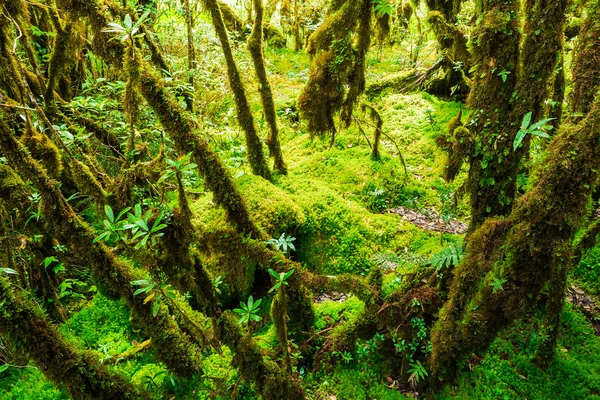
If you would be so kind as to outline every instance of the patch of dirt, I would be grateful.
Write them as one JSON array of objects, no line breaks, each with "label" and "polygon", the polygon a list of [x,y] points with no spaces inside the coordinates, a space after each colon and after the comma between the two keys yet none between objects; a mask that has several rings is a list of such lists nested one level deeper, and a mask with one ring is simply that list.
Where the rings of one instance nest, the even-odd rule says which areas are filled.
[{"label": "patch of dirt", "polygon": [[385,212],[400,215],[405,220],[415,225],[424,230],[454,234],[464,234],[467,229],[467,224],[463,222],[453,219],[445,222],[440,220],[439,214],[432,208],[425,208],[422,212],[402,206],[401,207],[390,209]]},{"label": "patch of dirt", "polygon": [[582,290],[571,284],[570,288],[568,288],[566,296],[568,301],[579,308],[586,317],[594,329],[597,336],[600,336],[600,308],[592,298]]},{"label": "patch of dirt", "polygon": [[336,292],[330,292],[332,293],[327,293],[315,294],[313,299],[315,303],[322,303],[328,300],[330,300],[338,302],[343,302],[348,299],[348,295],[344,293]]}]

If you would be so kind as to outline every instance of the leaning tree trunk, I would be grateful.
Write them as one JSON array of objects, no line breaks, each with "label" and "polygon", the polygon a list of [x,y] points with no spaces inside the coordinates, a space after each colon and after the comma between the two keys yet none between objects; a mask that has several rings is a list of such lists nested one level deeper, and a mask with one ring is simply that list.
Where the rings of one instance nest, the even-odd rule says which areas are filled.
[{"label": "leaning tree trunk", "polygon": [[184,376],[189,376],[197,370],[199,361],[194,349],[187,336],[183,335],[167,313],[166,307],[161,306],[157,315],[153,317],[152,308],[153,302],[143,303],[143,298],[134,295],[131,282],[142,278],[129,265],[115,257],[110,250],[100,243],[93,243],[95,235],[91,227],[75,213],[55,183],[31,157],[22,144],[15,139],[0,110],[0,151],[22,176],[27,177],[41,194],[40,208],[44,230],[50,235],[68,246],[70,250],[88,261],[95,282],[105,293],[122,297],[126,301],[135,317],[141,322],[144,330],[156,345],[157,355],[170,369]]},{"label": "leaning tree trunk", "polygon": [[259,85],[259,90],[266,119],[269,126],[269,134],[266,141],[271,157],[274,158],[274,169],[285,175],[287,172],[287,167],[284,161],[278,135],[279,135],[279,129],[277,123],[276,111],[273,97],[273,93],[267,76],[264,56],[263,27],[263,15],[264,11],[263,4],[263,0],[254,0],[255,18],[253,30],[248,42],[248,48],[252,57]]},{"label": "leaning tree trunk", "polygon": [[12,287],[7,279],[0,275],[0,332],[2,336],[18,344],[20,349],[30,356],[46,377],[60,387],[65,387],[70,396],[74,399],[104,399],[108,400],[121,399],[150,399],[148,395],[140,391],[124,378],[107,370],[105,366],[99,363],[96,356],[77,349],[62,336],[48,321],[37,307],[22,290]]}]

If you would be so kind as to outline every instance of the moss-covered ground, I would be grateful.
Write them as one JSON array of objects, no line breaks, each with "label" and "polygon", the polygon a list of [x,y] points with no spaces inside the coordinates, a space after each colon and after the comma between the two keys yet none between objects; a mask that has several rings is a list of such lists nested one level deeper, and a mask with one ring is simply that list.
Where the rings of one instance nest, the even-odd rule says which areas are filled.
[{"label": "moss-covered ground", "polygon": [[[309,61],[306,55],[288,50],[268,50],[267,61],[280,122],[283,153],[289,168],[289,176],[276,176],[272,184],[250,174],[245,159],[243,137],[232,116],[233,101],[218,78],[223,72],[217,69],[205,77],[202,92],[211,100],[199,106],[206,135],[212,139],[221,158],[229,168],[249,206],[253,218],[269,237],[293,236],[296,249],[290,256],[314,271],[329,275],[344,273],[366,275],[373,265],[377,254],[395,252],[404,262],[385,272],[384,291],[393,287],[400,275],[411,272],[447,244],[456,242],[456,237],[423,230],[393,214],[384,213],[386,209],[402,206],[421,211],[425,216],[432,207],[445,217],[466,220],[466,203],[460,199],[454,208],[454,197],[464,179],[464,171],[453,184],[442,181],[444,157],[434,140],[446,130],[447,123],[458,113],[459,104],[442,100],[424,93],[385,93],[372,102],[384,120],[383,156],[380,161],[371,160],[369,143],[355,122],[349,129],[340,129],[335,144],[329,149],[329,140],[311,140],[297,114],[296,99],[308,76]],[[505,332],[495,341],[487,355],[463,374],[455,385],[447,386],[432,399],[591,399],[600,397],[600,339],[580,312],[567,305],[563,313],[563,327],[556,359],[545,372],[530,362],[539,339],[531,330],[540,316],[532,314]],[[131,324],[125,304],[97,295],[60,327],[60,331],[81,348],[95,352],[98,358],[136,383],[147,388],[159,398],[196,399],[228,399],[236,386],[239,399],[255,399],[255,392],[238,380],[237,372],[231,367],[232,354],[225,346],[220,353],[205,353],[201,375],[186,381],[173,377],[153,358],[153,347],[126,361],[115,358],[146,340]],[[406,397],[387,380],[389,373],[375,348],[372,352],[327,355],[341,362],[327,363],[318,371],[310,371],[297,359],[297,369],[312,399],[401,399]],[[66,399],[67,395],[48,382],[34,366],[26,369],[10,368],[0,374],[0,399]],[[334,331],[346,322],[355,320],[364,306],[358,299],[351,297],[342,302],[329,300],[315,305],[317,334]],[[223,211],[214,204],[209,194],[190,196],[195,225],[208,232],[227,227]],[[596,249],[575,272],[577,283],[593,294],[599,294],[600,256]],[[273,354],[278,345],[265,302],[262,322],[256,326],[256,337],[266,353]],[[400,67],[393,51],[369,59],[368,79],[373,80]],[[256,87],[248,56],[241,46],[236,53],[248,89]],[[256,91],[249,90],[254,112],[264,134],[266,129]],[[357,110],[356,116],[368,140],[372,140],[372,127],[367,116]],[[202,63],[220,63],[218,49],[208,49]],[[399,156],[398,148],[406,164],[407,174]],[[225,272],[213,270],[215,276]]]}]

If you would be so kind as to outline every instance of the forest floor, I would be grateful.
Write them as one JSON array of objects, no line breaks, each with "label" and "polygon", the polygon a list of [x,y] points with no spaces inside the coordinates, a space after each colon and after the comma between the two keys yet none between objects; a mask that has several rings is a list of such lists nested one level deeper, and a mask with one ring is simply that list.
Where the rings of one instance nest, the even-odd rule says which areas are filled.
[{"label": "forest floor", "polygon": [[[333,148],[328,148],[329,138],[311,140],[298,120],[295,101],[308,76],[308,57],[287,50],[271,51],[267,53],[281,126],[281,140],[289,171],[289,176],[277,176],[272,184],[249,174],[244,162],[243,135],[234,122],[232,97],[224,97],[215,109],[215,99],[206,100],[204,124],[221,157],[230,168],[260,227],[272,237],[293,236],[296,249],[291,256],[315,271],[326,274],[350,273],[364,275],[377,263],[385,269],[384,292],[402,284],[402,279],[446,245],[459,242],[468,218],[466,203],[453,197],[464,180],[464,173],[451,185],[442,180],[444,155],[436,146],[435,139],[459,110],[459,104],[442,100],[424,93],[385,93],[372,101],[384,120],[382,160],[371,160],[369,143],[373,129],[367,116],[357,111],[357,121],[348,130],[340,129]],[[564,310],[557,357],[547,370],[543,371],[530,362],[540,339],[532,328],[537,325],[540,311],[531,313],[501,335],[483,358],[474,355],[469,371],[462,374],[456,384],[447,387],[431,399],[600,399],[600,339],[584,315],[568,303]],[[141,352],[129,359],[118,358],[145,340],[131,325],[127,309],[123,303],[95,295],[59,329],[83,348],[94,351],[109,366],[165,398],[228,399],[228,391],[238,380],[236,371],[230,367],[231,353],[224,347],[222,354],[207,354],[202,368],[204,375],[189,381],[171,380],[164,366],[156,363],[151,350]],[[404,382],[394,382],[375,352],[343,357],[343,361],[317,371],[298,370],[308,392],[313,399],[384,400],[409,398],[420,395]],[[0,399],[67,399],[66,394],[48,383],[36,367],[19,369],[13,368],[0,376]],[[326,335],[344,322],[357,317],[363,305],[357,298],[338,293],[316,294],[316,333]],[[191,197],[195,223],[209,230],[224,224],[223,212],[214,206],[210,196],[201,192]],[[576,271],[577,285],[594,296],[600,291],[595,281],[599,256],[596,251]],[[394,52],[385,52],[380,59],[370,56],[368,80],[373,81],[402,67]],[[257,328],[256,337],[266,350],[276,348],[276,336],[269,320]],[[248,59],[241,55],[240,68],[249,88],[255,88]],[[255,90],[249,90],[255,113],[259,117],[260,103]],[[238,399],[253,399],[252,389],[240,386]],[[226,84],[217,80],[212,89],[221,92]],[[407,168],[406,174],[394,143],[398,145]],[[263,320],[268,319],[268,308],[264,305]],[[212,271],[216,276],[227,272]]]}]

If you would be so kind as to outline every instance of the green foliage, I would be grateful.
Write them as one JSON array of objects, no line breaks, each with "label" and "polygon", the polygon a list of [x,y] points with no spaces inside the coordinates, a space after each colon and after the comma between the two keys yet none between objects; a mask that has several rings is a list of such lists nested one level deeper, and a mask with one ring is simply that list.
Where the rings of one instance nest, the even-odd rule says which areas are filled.
[{"label": "green foliage", "polygon": [[252,321],[257,322],[263,318],[257,314],[260,312],[260,305],[263,299],[254,300],[252,295],[248,299],[247,303],[240,302],[240,308],[235,308],[233,311],[242,317],[238,320],[240,324],[248,324]]},{"label": "green foliage", "polygon": [[[149,224],[153,216],[150,210],[143,213],[139,203],[134,206],[134,213],[129,213],[130,207],[125,208],[115,217],[112,208],[105,204],[105,212],[108,219],[103,220],[104,230],[93,241],[94,243],[103,240],[114,243],[120,240],[130,243],[135,243],[134,249],[139,249],[145,246],[150,238],[153,245],[157,238],[164,235],[160,231],[166,229],[167,225],[161,222],[165,216],[165,212],[161,210],[151,226]],[[130,231],[131,236],[130,238],[124,233]],[[122,219],[127,212],[127,219]]]},{"label": "green foliage", "polygon": [[191,160],[192,153],[188,153],[188,154],[184,156],[177,160],[167,159],[166,162],[168,167],[159,179],[157,183],[162,183],[163,181],[171,179],[174,175],[184,176],[187,174],[193,174],[195,169],[197,168],[197,164],[192,163]]},{"label": "green foliage", "polygon": [[0,274],[12,275],[16,275],[17,273],[14,269],[8,268],[0,268]]},{"label": "green foliage", "polygon": [[292,275],[294,271],[293,269],[287,272],[283,272],[279,273],[279,274],[272,269],[269,268],[268,271],[271,276],[276,280],[276,284],[269,290],[269,294],[276,290],[280,288],[283,285],[288,285],[287,279]]},{"label": "green foliage", "polygon": [[419,383],[419,381],[423,380],[428,374],[426,368],[422,365],[420,361],[417,360],[415,363],[411,363],[409,364],[410,368],[408,369],[409,377],[409,382],[414,381],[415,383]]},{"label": "green foliage", "polygon": [[163,300],[166,298],[169,299],[176,299],[177,295],[175,289],[169,284],[160,284],[154,283],[148,280],[137,280],[130,283],[134,286],[140,286],[134,293],[134,296],[145,294],[144,304],[152,301],[152,311],[153,317],[157,315]]},{"label": "green foliage", "polygon": [[454,245],[450,245],[443,247],[441,251],[437,253],[436,252],[428,263],[437,269],[438,271],[443,268],[449,268],[456,267],[463,256],[463,251],[461,242],[459,239]]},{"label": "green foliage", "polygon": [[373,0],[373,4],[375,5],[374,9],[376,14],[378,18],[382,18],[382,17],[387,15],[390,16],[393,14],[394,8],[394,4],[392,1],[388,0]]},{"label": "green foliage", "polygon": [[287,236],[283,232],[278,239],[271,238],[267,243],[275,246],[278,250],[282,250],[284,254],[288,254],[289,250],[296,250],[296,249],[293,243],[296,239],[295,237]]},{"label": "green foliage", "polygon": [[514,140],[513,149],[516,150],[521,144],[526,135],[529,134],[549,139],[551,137],[545,132],[554,128],[552,125],[545,125],[556,118],[543,119],[535,123],[530,125],[532,116],[532,112],[528,112],[524,117],[520,128]]},{"label": "green foliage", "polygon": [[57,389],[53,383],[47,380],[39,369],[35,368],[30,368],[18,369],[14,368],[0,375],[0,397],[4,400],[29,400],[33,399],[40,400],[68,400],[70,398],[64,390]]},{"label": "green foliage", "polygon": [[507,282],[507,280],[506,279],[502,279],[497,277],[493,277],[493,282],[492,282],[488,285],[493,288],[493,293],[495,293],[499,291],[504,291],[503,284]]},{"label": "green foliage", "polygon": [[134,24],[130,15],[128,13],[124,18],[123,25],[113,22],[108,24],[109,28],[104,29],[103,32],[107,33],[111,33],[115,34],[115,37],[110,39],[119,38],[120,42],[125,42],[129,39],[130,43],[133,43],[134,39],[142,37],[145,34],[139,33],[140,27],[149,14],[151,10],[147,10]]},{"label": "green foliage", "polygon": [[126,220],[122,219],[127,212],[132,208],[128,207],[124,209],[115,217],[112,208],[108,205],[104,206],[105,213],[108,219],[103,220],[104,229],[101,234],[94,238],[93,243],[95,243],[101,240],[108,241],[114,243],[118,241],[123,239],[121,232],[125,230]]}]

